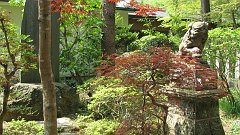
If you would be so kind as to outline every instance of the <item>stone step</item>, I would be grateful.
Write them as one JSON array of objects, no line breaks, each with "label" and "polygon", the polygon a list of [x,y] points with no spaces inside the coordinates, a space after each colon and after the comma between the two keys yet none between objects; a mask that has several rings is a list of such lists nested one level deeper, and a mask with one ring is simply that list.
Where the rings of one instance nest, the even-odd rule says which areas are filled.
[{"label": "stone step", "polygon": [[[71,119],[66,117],[61,117],[63,118],[58,118],[57,121],[57,126],[59,133],[60,131],[59,135],[79,135],[79,131],[80,129],[78,125],[72,120]],[[44,121],[37,121],[37,123],[43,125]]]}]

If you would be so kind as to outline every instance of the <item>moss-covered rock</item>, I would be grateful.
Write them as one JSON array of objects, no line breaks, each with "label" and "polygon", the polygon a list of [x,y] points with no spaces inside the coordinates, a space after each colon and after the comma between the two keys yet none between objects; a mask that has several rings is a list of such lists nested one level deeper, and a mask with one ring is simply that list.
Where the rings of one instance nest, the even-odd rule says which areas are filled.
[{"label": "moss-covered rock", "polygon": [[[43,111],[42,92],[42,88],[40,84],[39,84],[18,83],[11,88],[12,91],[10,97],[9,105],[9,109],[6,117],[4,119],[8,121],[12,119],[16,119],[20,117],[25,119],[28,120],[43,120]],[[58,83],[55,83],[56,92],[57,110],[58,117],[69,116],[67,115],[73,114],[78,110],[79,106],[79,96],[76,91],[76,90],[66,85]]]}]

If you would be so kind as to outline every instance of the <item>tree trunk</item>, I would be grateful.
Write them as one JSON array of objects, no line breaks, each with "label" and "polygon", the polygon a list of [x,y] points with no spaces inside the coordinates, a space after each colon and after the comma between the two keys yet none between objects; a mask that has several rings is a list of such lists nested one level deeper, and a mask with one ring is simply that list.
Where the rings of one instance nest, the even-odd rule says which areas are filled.
[{"label": "tree trunk", "polygon": [[108,55],[112,54],[116,52],[115,43],[115,8],[116,4],[107,0],[102,0],[102,4],[103,12],[102,14],[104,19],[104,25],[102,29],[103,31],[102,48],[103,53]]},{"label": "tree trunk", "polygon": [[[237,67],[238,69],[238,76],[235,78],[238,79],[237,82],[237,88],[240,89],[240,57],[237,61],[238,65]],[[240,51],[238,53],[240,56]]]},{"label": "tree trunk", "polygon": [[231,11],[231,12],[233,24],[234,29],[237,29],[237,24],[234,10]]},{"label": "tree trunk", "polygon": [[202,19],[203,21],[208,22],[209,16],[208,14],[210,13],[210,0],[201,0],[202,15]]},{"label": "tree trunk", "polygon": [[7,81],[3,87],[4,88],[3,95],[3,100],[2,104],[3,102],[2,109],[0,115],[0,135],[4,134],[3,133],[3,126],[4,116],[6,115],[7,111],[8,100],[10,92],[10,83],[8,79]]},{"label": "tree trunk", "polygon": [[51,13],[50,0],[40,0],[38,1],[39,11],[39,66],[41,81],[43,89],[43,107],[44,123],[44,127],[45,135],[57,135],[57,121],[56,100],[56,94],[53,82],[53,77],[51,61]]},{"label": "tree trunk", "polygon": [[[0,59],[0,64],[3,68],[3,73],[5,82],[3,82],[1,86],[3,89],[3,95],[2,106],[0,114],[0,135],[4,134],[3,133],[3,124],[4,118],[8,110],[8,100],[10,93],[10,89],[11,85],[10,81],[12,77],[13,77],[16,72],[18,68],[16,63],[16,59],[14,54],[12,54],[10,45],[9,40],[8,32],[10,32],[6,27],[5,23],[4,22],[5,19],[3,18],[1,18],[1,29],[3,33],[4,37],[5,38],[1,37],[5,40],[5,46],[7,49],[7,56],[10,57],[10,61],[12,64],[11,66],[7,64],[4,64]],[[10,66],[13,70],[11,70],[9,68]]]}]

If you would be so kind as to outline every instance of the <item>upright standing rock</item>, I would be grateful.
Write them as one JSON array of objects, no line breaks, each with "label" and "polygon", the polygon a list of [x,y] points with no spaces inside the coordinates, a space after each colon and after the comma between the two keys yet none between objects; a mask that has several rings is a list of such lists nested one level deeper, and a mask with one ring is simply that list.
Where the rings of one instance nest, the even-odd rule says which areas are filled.
[{"label": "upright standing rock", "polygon": [[[32,44],[34,45],[36,53],[37,51],[38,53],[39,45],[39,34],[38,15],[38,0],[26,0],[25,6],[24,8],[24,12],[21,30],[21,33],[25,35],[30,35],[30,37],[33,41]],[[52,39],[52,65],[55,82],[58,82],[59,80],[59,43],[60,37],[59,39],[60,33],[60,24],[58,20],[59,16],[59,13],[52,13]],[[28,72],[22,72],[21,75],[21,82],[24,83],[40,83],[40,77],[38,69],[34,70],[32,70]]]}]

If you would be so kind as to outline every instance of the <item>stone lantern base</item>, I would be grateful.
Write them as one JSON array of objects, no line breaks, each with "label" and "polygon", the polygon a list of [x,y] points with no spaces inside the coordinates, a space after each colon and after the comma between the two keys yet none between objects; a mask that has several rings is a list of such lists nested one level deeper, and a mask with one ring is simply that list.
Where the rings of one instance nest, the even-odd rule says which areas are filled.
[{"label": "stone lantern base", "polygon": [[220,118],[219,113],[219,104],[218,99],[226,94],[226,93],[223,92],[219,90],[212,90],[198,91],[186,90],[178,89],[180,90],[173,89],[169,90],[165,90],[166,94],[171,95],[170,100],[171,105],[168,110],[169,111],[168,113],[167,122],[169,130],[169,135],[225,135]]}]

